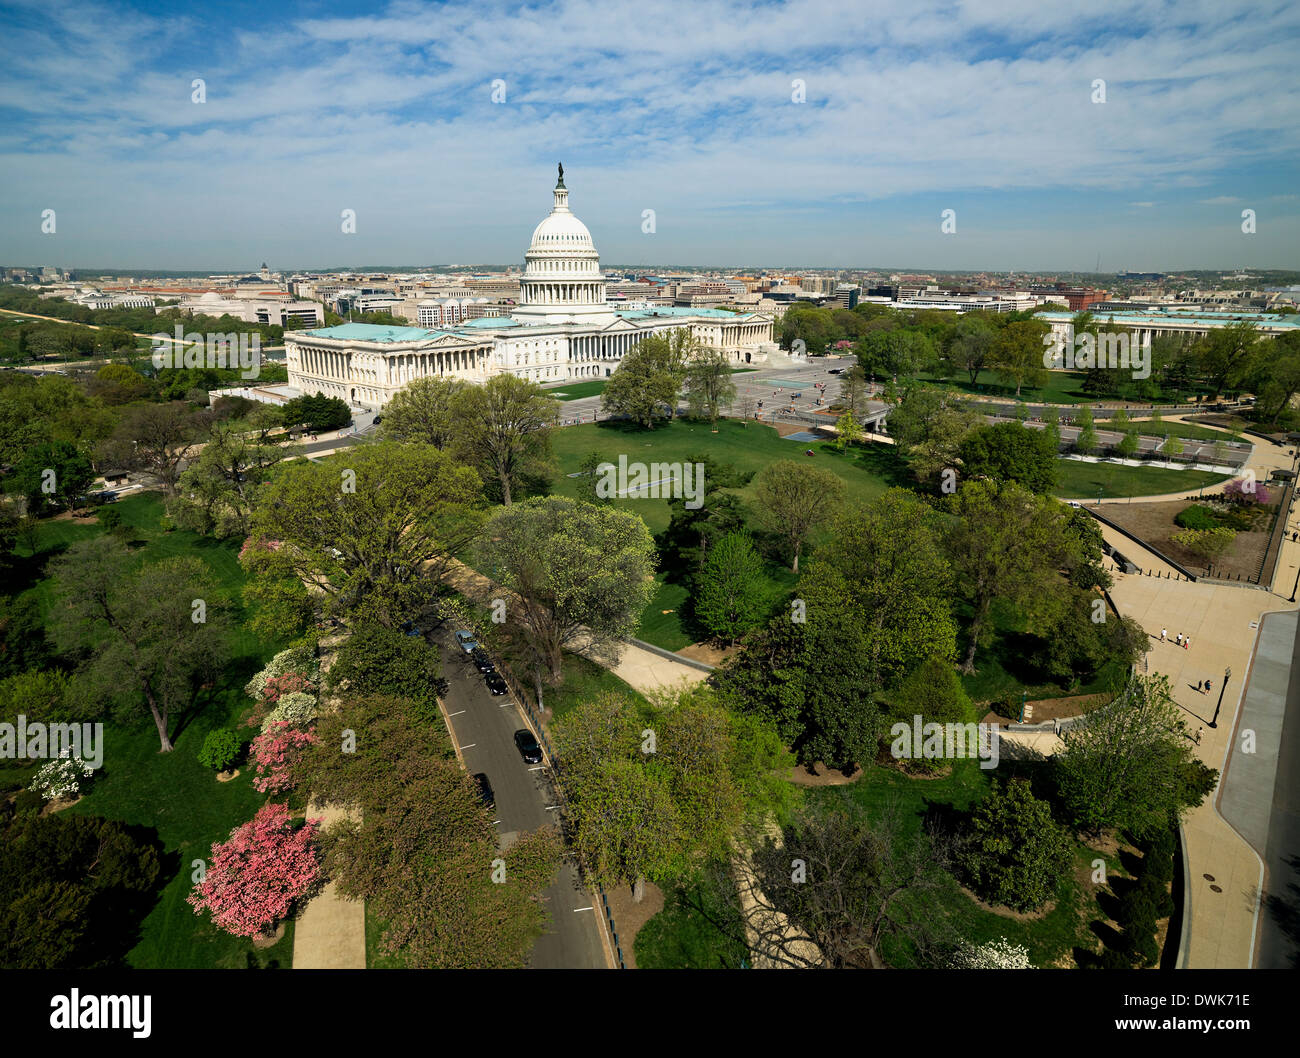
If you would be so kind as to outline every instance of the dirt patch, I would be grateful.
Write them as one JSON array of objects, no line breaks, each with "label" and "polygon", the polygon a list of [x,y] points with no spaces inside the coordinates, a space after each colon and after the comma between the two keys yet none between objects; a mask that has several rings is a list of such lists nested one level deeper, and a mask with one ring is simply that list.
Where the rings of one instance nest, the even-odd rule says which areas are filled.
[{"label": "dirt patch", "polygon": [[[633,901],[631,889],[626,886],[620,886],[605,892],[618,936],[619,944],[625,965],[630,969],[637,969],[634,952],[634,940],[640,929],[665,906],[664,892],[652,883],[646,881],[642,901],[638,904]],[[594,913],[603,915],[603,909],[598,903]]]},{"label": "dirt patch", "polygon": [[216,777],[218,782],[225,783],[230,781],[239,776],[240,772],[239,768],[232,771],[223,771],[218,773]]},{"label": "dirt patch", "polygon": [[798,785],[810,787],[819,787],[845,785],[858,781],[865,773],[864,769],[858,768],[852,776],[846,776],[837,769],[829,768],[821,762],[816,762],[816,774],[809,771],[806,765],[798,765],[787,773],[787,780]]},{"label": "dirt patch", "polygon": [[720,665],[726,660],[739,652],[740,647],[720,647],[703,643],[698,643],[690,645],[675,652],[678,656],[716,666]]},{"label": "dirt patch", "polygon": [[[1035,724],[1045,721],[1071,718],[1087,712],[1108,700],[1111,696],[1107,693],[1097,693],[1071,696],[1041,700],[1030,700],[1026,704],[1032,707],[1032,715],[1026,720],[1026,724]],[[982,723],[1014,729],[1022,726],[1015,720],[1010,720],[991,710],[982,718]]]},{"label": "dirt patch", "polygon": [[271,947],[283,938],[286,930],[286,925],[282,920],[273,934],[258,934],[252,938],[253,946],[258,949],[265,949]]},{"label": "dirt patch", "polygon": [[1004,906],[990,904],[982,900],[970,889],[962,885],[961,890],[968,897],[982,910],[1019,922],[1031,922],[1043,919],[1055,908],[1057,901],[1053,899],[1044,904],[1039,910],[1032,912],[1018,912]]},{"label": "dirt patch", "polygon": [[778,421],[769,425],[774,426],[778,433],[778,436],[783,437],[800,432],[809,431],[809,426],[806,424],[790,423]]},{"label": "dirt patch", "polygon": [[[1172,542],[1172,535],[1181,530],[1174,521],[1175,516],[1190,504],[1187,500],[1150,503],[1112,504],[1107,507],[1106,514],[1108,518],[1162,554],[1182,564],[1196,573],[1203,573],[1207,568],[1203,559],[1192,552]],[[1271,510],[1258,518],[1252,530],[1237,533],[1228,551],[1214,562],[1214,577],[1253,579],[1267,551],[1272,515]]]}]

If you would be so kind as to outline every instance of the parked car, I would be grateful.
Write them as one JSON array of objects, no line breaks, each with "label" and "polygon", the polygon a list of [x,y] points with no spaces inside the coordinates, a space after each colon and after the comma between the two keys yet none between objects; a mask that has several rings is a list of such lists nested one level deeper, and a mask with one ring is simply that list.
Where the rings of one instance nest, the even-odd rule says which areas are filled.
[{"label": "parked car", "polygon": [[837,368],[829,369],[827,373],[837,375],[842,373],[843,369]]},{"label": "parked car", "polygon": [[531,731],[524,729],[515,731],[514,738],[515,744],[525,762],[531,764],[542,763],[542,753],[541,748]]},{"label": "parked car", "polygon": [[455,632],[455,636],[457,643],[466,655],[471,655],[473,651],[479,647],[472,633],[466,630],[459,630]]},{"label": "parked car", "polygon": [[479,672],[485,674],[495,672],[495,664],[487,653],[480,647],[476,647],[472,652],[471,657],[475,666]]},{"label": "parked car", "polygon": [[475,773],[472,777],[478,787],[480,800],[484,807],[490,810],[495,807],[495,801],[494,792],[489,780],[485,773]]},{"label": "parked car", "polygon": [[507,693],[508,689],[506,682],[498,673],[492,671],[485,674],[485,682],[490,692],[495,696],[503,695]]}]

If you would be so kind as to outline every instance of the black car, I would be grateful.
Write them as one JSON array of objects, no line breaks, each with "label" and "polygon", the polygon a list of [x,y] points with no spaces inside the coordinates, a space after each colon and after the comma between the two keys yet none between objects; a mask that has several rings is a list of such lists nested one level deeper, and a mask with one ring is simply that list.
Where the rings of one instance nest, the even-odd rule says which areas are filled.
[{"label": "black car", "polygon": [[488,654],[481,648],[475,648],[471,653],[471,658],[475,666],[480,673],[487,674],[495,671],[495,665]]},{"label": "black car", "polygon": [[532,764],[542,763],[542,751],[534,735],[528,729],[520,729],[515,732],[514,737],[515,744],[525,762]]},{"label": "black car", "polygon": [[495,808],[495,801],[494,792],[489,780],[485,773],[475,773],[472,777],[478,787],[480,800],[483,806],[489,810]]},{"label": "black car", "polygon": [[841,373],[843,369],[835,368],[833,369],[829,369],[827,373],[837,375]]},{"label": "black car", "polygon": [[497,672],[493,671],[485,674],[485,682],[492,695],[497,696],[506,694],[508,690],[506,682]]}]

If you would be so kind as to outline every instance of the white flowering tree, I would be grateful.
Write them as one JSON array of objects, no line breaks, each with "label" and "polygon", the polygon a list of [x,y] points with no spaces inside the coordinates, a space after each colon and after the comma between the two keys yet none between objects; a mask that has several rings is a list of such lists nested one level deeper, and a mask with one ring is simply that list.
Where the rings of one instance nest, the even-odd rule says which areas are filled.
[{"label": "white flowering tree", "polygon": [[298,674],[313,682],[318,681],[320,676],[319,660],[316,655],[314,645],[308,642],[292,646],[276,654],[267,665],[252,678],[245,686],[245,693],[255,699],[260,697],[268,681],[274,678],[291,674]]},{"label": "white flowering tree", "polygon": [[65,750],[58,759],[49,761],[38,770],[32,782],[30,789],[40,794],[47,801],[79,797],[82,786],[82,780],[91,776],[95,770],[93,766],[84,760],[72,756]]},{"label": "white flowering tree", "polygon": [[318,702],[315,696],[302,692],[295,692],[284,693],[279,699],[275,707],[266,717],[262,724],[262,731],[266,732],[273,723],[286,722],[296,728],[305,728],[318,717]]},{"label": "white flowering tree", "polygon": [[1026,947],[1009,942],[1006,937],[978,945],[962,942],[953,955],[952,966],[959,969],[1032,969]]}]

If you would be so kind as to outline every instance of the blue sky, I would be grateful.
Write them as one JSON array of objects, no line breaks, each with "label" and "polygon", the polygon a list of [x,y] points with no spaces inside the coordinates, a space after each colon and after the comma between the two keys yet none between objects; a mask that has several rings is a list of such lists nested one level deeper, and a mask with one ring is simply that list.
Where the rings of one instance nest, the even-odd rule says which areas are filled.
[{"label": "blue sky", "polygon": [[[0,4],[0,264],[206,269],[341,267],[383,263],[520,262],[533,226],[548,211],[556,161],[564,161],[573,210],[586,222],[606,264],[678,263],[1031,270],[1122,269],[1300,267],[1300,5],[1209,0],[1094,0],[1085,6],[1026,0],[891,3],[569,0],[553,3],[236,3],[187,5],[25,1]],[[341,210],[356,211],[356,234],[341,232]],[[1256,234],[1242,233],[1242,209],[1255,210]],[[956,211],[956,233],[939,230],[944,209]],[[56,233],[40,232],[45,209],[55,209]],[[192,102],[194,78],[205,80],[206,102]],[[655,210],[656,232],[641,231],[645,209]],[[1105,103],[1093,103],[1095,79],[1105,80]],[[492,102],[494,80],[505,81],[505,102]],[[795,79],[804,82],[805,102],[792,101]]]}]

